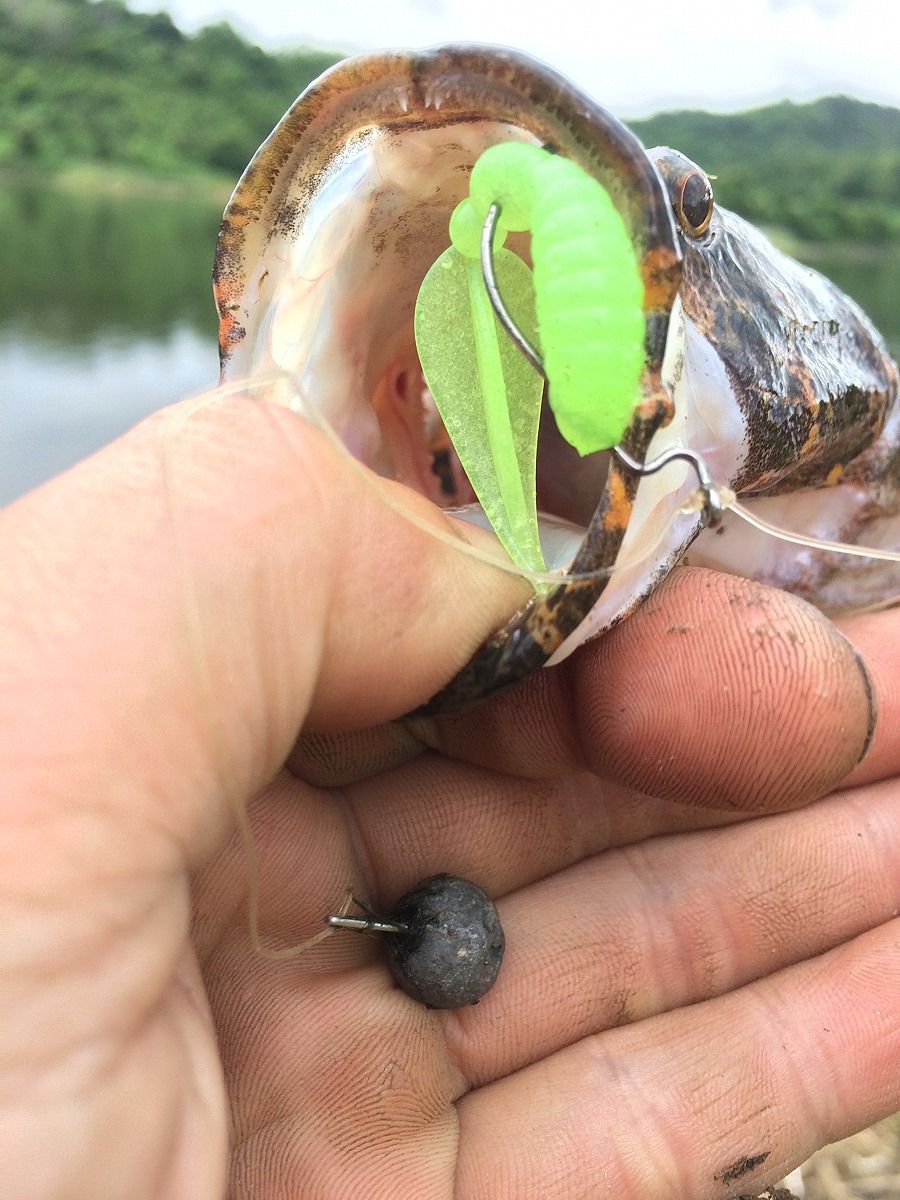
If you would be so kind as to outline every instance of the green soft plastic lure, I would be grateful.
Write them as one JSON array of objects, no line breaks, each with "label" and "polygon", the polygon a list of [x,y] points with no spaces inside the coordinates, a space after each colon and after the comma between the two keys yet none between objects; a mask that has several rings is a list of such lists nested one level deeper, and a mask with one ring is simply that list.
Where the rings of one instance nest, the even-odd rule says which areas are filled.
[{"label": "green soft plastic lure", "polygon": [[630,237],[605,188],[575,163],[529,144],[513,142],[492,146],[475,162],[470,181],[470,196],[456,207],[450,222],[451,247],[436,261],[421,285],[416,308],[415,335],[425,379],[470,482],[506,550],[521,567],[543,570],[536,515],[536,454],[542,380],[502,330],[490,304],[480,269],[481,233],[491,205],[499,205],[498,231],[530,231],[534,277],[517,256],[494,246],[494,271],[504,303],[520,330],[540,351],[548,384],[548,400],[561,433],[582,455],[611,447],[620,440],[633,412],[643,360],[643,287]]}]

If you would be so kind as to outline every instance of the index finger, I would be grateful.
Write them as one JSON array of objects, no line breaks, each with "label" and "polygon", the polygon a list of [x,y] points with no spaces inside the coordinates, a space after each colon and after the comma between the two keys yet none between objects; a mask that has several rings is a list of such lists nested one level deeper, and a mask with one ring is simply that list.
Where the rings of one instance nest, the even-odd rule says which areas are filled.
[{"label": "index finger", "polygon": [[[523,599],[521,580],[453,549],[388,506],[309,423],[282,409],[240,397],[167,409],[86,462],[0,512],[0,719],[10,748],[9,789],[26,816],[38,805],[71,816],[76,795],[186,837],[200,824],[219,835],[230,816],[222,779],[238,799],[259,789],[282,764],[304,720],[348,730],[396,717],[428,698]],[[448,519],[420,500],[422,517],[450,530]]]},{"label": "index finger", "polygon": [[704,569],[678,568],[635,615],[595,642],[588,643],[559,668],[542,672],[522,687],[470,712],[410,725],[418,737],[453,757],[521,775],[551,775],[585,768],[663,800],[718,809],[765,813],[798,806],[833,789],[858,764],[871,739],[876,712],[872,685],[861,659],[835,626],[810,605],[782,591]]}]

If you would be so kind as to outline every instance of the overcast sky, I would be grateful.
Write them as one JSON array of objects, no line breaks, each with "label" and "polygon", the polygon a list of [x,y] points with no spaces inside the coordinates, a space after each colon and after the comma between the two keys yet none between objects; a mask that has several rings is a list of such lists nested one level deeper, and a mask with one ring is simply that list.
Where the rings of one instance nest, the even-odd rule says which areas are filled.
[{"label": "overcast sky", "polygon": [[726,111],[785,97],[801,99],[843,91],[864,98],[900,106],[900,9],[897,0],[591,0],[289,0],[132,0],[133,7],[149,11],[166,7],[182,30],[191,32],[206,23],[226,18],[244,35],[270,49],[310,44],[354,51],[464,40],[512,45],[540,57],[576,81],[604,105],[627,117],[673,107],[700,106]]}]

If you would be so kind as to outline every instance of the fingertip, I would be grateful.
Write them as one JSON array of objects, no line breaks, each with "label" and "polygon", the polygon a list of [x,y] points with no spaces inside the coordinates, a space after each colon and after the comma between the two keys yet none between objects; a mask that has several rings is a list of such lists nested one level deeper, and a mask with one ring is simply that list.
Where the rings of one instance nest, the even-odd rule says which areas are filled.
[{"label": "fingertip", "polygon": [[797,598],[747,580],[699,568],[679,568],[633,617],[589,648],[572,663],[581,704],[576,705],[586,761],[600,773],[662,799],[725,810],[768,812],[799,806],[831,790],[854,768],[872,734],[873,692],[865,670],[852,646],[820,612]]},{"label": "fingertip", "polygon": [[[233,581],[244,575],[250,585],[241,613],[230,613],[268,662],[269,689],[290,697],[293,719],[320,733],[364,728],[402,715],[437,691],[521,602],[526,590],[520,579],[477,553],[482,531],[453,521],[411,489],[378,477],[341,450],[329,436],[305,417],[273,404],[238,395],[173,412],[166,448],[170,495],[176,495],[185,559],[214,569],[217,588],[227,545],[232,547]],[[204,604],[206,581],[198,576],[199,603]],[[290,675],[275,686],[280,671]]]}]

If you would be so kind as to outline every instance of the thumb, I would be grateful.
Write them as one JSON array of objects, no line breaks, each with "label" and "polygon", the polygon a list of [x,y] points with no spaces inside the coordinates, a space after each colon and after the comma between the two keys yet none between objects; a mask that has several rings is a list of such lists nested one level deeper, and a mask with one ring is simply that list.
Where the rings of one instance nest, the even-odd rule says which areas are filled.
[{"label": "thumb", "polygon": [[[403,714],[433,693],[524,598],[521,581],[450,546],[405,518],[316,430],[296,414],[247,399],[230,398],[169,408],[77,468],[0,513],[0,719],[15,753],[11,795],[69,808],[82,796],[93,806],[123,803],[177,832],[210,827],[210,797],[232,789],[242,798],[259,788],[282,764],[303,723],[327,730],[364,727]],[[415,506],[422,520],[451,531],[455,524],[403,489],[384,484]]]}]

